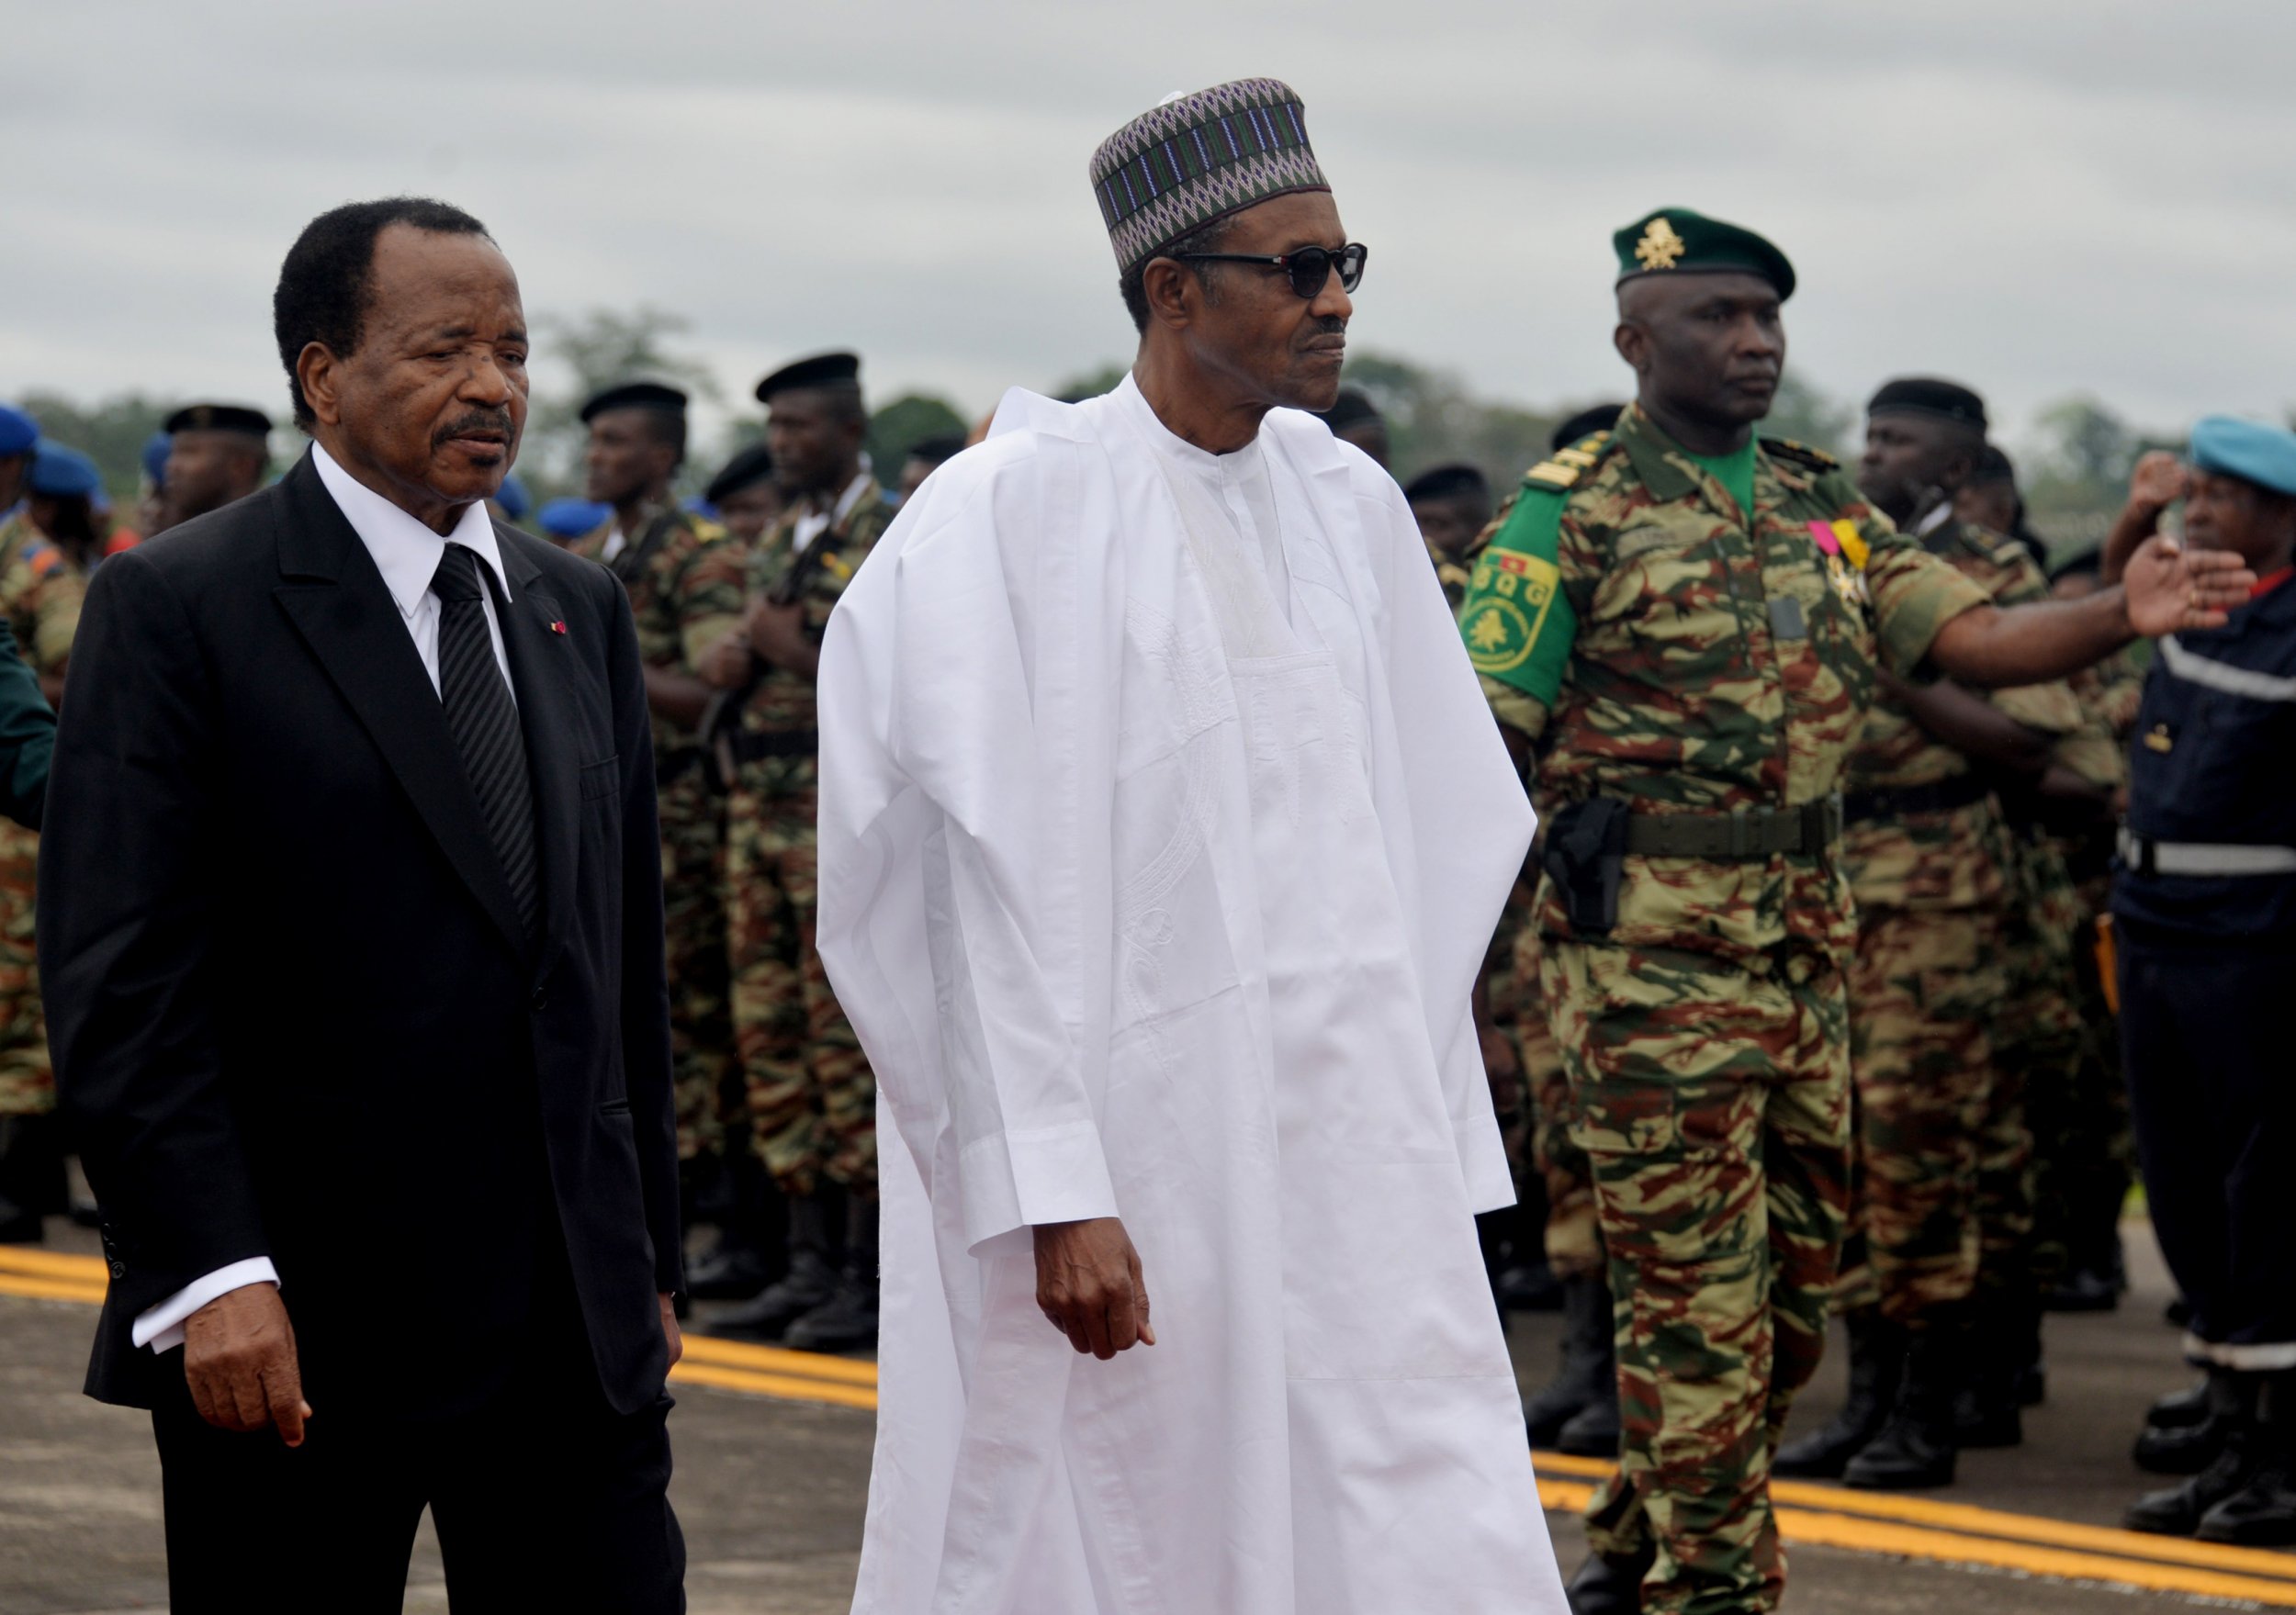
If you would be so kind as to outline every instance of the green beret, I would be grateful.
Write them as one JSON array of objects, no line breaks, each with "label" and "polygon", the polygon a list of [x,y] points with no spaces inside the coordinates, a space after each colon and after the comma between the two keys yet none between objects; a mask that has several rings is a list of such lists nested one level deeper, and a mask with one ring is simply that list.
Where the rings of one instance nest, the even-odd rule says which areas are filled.
[{"label": "green beret", "polygon": [[1614,241],[1619,263],[1618,284],[1644,275],[1671,272],[1750,273],[1770,281],[1783,301],[1793,294],[1796,281],[1791,264],[1773,244],[1752,231],[1683,207],[1660,208],[1615,233]]}]

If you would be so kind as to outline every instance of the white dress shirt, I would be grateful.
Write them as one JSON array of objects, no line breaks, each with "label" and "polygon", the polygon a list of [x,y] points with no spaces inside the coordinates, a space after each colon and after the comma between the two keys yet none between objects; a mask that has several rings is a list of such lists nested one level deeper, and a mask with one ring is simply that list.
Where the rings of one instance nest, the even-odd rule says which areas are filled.
[{"label": "white dress shirt", "polygon": [[[351,476],[320,444],[312,444],[314,467],[327,490],[367,551],[400,613],[435,691],[439,689],[440,600],[429,589],[448,542],[474,550],[490,569],[506,602],[512,596],[496,534],[483,499],[466,506],[455,530],[444,537]],[[138,1316],[131,1328],[132,1343],[161,1352],[184,1343],[184,1322],[193,1313],[227,1292],[251,1284],[280,1282],[274,1262],[265,1255],[235,1262],[204,1276]],[[482,606],[497,661],[515,702],[515,691],[492,592],[482,591]]]}]

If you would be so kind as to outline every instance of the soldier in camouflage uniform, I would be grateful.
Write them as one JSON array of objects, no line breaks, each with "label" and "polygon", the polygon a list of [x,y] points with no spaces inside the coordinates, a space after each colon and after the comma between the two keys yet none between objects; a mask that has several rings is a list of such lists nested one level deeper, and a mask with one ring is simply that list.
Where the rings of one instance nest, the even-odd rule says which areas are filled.
[{"label": "soldier in camouflage uniform", "polygon": [[[62,1210],[62,1151],[54,1133],[54,1087],[37,972],[34,920],[39,835],[17,823],[0,824],[0,1239],[17,1242],[40,1239],[39,1214]],[[46,466],[28,454],[20,473],[29,502],[0,524],[0,610],[49,703],[59,704],[84,595],[84,579],[32,520],[33,508],[64,498],[87,499],[92,469],[51,456]],[[55,478],[75,472],[79,480],[66,484]]]},{"label": "soldier in camouflage uniform", "polygon": [[[1945,682],[1913,687],[1887,679],[1848,768],[1843,855],[1858,910],[1858,946],[1849,979],[1855,1130],[1851,1230],[1836,1303],[1847,1315],[1851,1351],[1850,1402],[1837,1419],[1776,1454],[1780,1474],[1846,1477],[1852,1486],[1886,1490],[1948,1485],[1955,1474],[1957,1399],[1970,1380],[1973,1322],[1990,1351],[2004,1326],[2030,1329],[2030,1308],[2009,1308],[2006,1294],[1973,1317],[1982,1251],[2003,1252],[1997,1272],[2021,1257],[2031,1210],[2019,1166],[2031,1154],[2019,1084],[1997,1070],[1986,1027],[1999,1006],[2004,923],[2017,887],[1994,781],[2008,775],[2039,778],[2054,741],[2077,728],[2080,714],[2062,682],[2002,691],[1988,700]],[[1954,517],[1951,498],[1977,467],[1986,425],[1982,399],[1951,382],[1892,381],[1874,397],[1860,488],[1880,509],[2001,606],[2042,599],[2044,579],[2021,544]],[[1987,1445],[2019,1439],[2014,1397],[1998,1416],[2007,1426],[1975,1433]]]},{"label": "soldier in camouflage uniform", "polygon": [[861,460],[866,418],[853,355],[832,354],[798,362],[764,378],[757,395],[769,408],[769,446],[790,504],[752,559],[748,636],[724,655],[713,676],[730,690],[712,724],[713,746],[729,781],[726,900],[734,961],[734,1019],[757,1150],[790,1203],[789,1273],[745,1308],[718,1319],[719,1327],[808,1349],[840,1350],[874,1341],[877,1295],[874,1083],[854,1033],[833,996],[815,947],[817,733],[815,679],[820,640],[839,594],[893,517],[894,508]]},{"label": "soldier in camouflage uniform", "polygon": [[1591,1557],[1570,1584],[1581,1614],[1638,1609],[1705,1615],[1776,1606],[1785,1577],[1766,1476],[1788,1407],[1820,1355],[1846,1210],[1849,1076],[1845,972],[1855,948],[1854,911],[1837,855],[1840,778],[1885,661],[1903,677],[1928,667],[1988,687],[2064,676],[2146,630],[2211,620],[2237,595],[2238,566],[2155,546],[2124,598],[2000,611],[1952,567],[1894,532],[1828,456],[1751,435],[1773,396],[1784,352],[1779,308],[1794,282],[1784,254],[1749,231],[1671,209],[1621,230],[1618,349],[1638,374],[1639,398],[1615,428],[1532,468],[1477,565],[1461,629],[1514,745],[1538,752],[1538,799],[1550,809],[1539,903],[1543,993],[1572,1089],[1577,1141],[1589,1154],[1612,1276],[1624,1426],[1623,1465],[1590,1506]]},{"label": "soldier in camouflage uniform", "polygon": [[[685,454],[686,398],[675,388],[641,381],[611,387],[586,401],[580,416],[591,432],[585,457],[587,497],[612,508],[610,518],[568,547],[615,573],[629,595],[647,678],[658,793],[678,1148],[690,1186],[726,1148],[726,1121],[738,1116],[722,883],[723,804],[705,779],[698,729],[714,690],[699,676],[702,659],[717,643],[738,633],[743,608],[745,551],[720,526],[677,507],[670,485]],[[709,1292],[717,1266],[698,1262],[689,1280]],[[748,1252],[756,1281],[739,1293],[753,1294],[767,1278],[761,1253]],[[720,1262],[737,1260],[737,1236]]]}]

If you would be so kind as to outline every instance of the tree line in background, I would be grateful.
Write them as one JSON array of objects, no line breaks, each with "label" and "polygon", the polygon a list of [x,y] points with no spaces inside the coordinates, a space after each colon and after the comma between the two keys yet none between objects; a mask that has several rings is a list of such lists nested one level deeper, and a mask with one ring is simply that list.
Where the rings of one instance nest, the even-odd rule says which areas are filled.
[{"label": "tree line in background", "polygon": [[[639,376],[680,386],[712,414],[724,410],[727,396],[708,364],[679,345],[688,324],[673,313],[644,308],[539,321],[544,348],[559,380],[535,392],[518,471],[537,499],[581,492],[581,400],[614,382]],[[1546,454],[1551,429],[1593,398],[1540,407],[1479,398],[1456,376],[1394,356],[1367,353],[1349,362],[1346,380],[1367,394],[1389,419],[1395,471],[1404,480],[1439,463],[1464,462],[1480,466],[1502,489]],[[2147,435],[2095,398],[2077,396],[2044,408],[2029,437],[2013,446],[2032,527],[2061,552],[2099,541],[2121,504],[2133,463],[2147,448],[2181,448],[2181,440]],[[18,400],[54,439],[79,448],[97,460],[114,499],[131,510],[138,491],[141,449],[178,401],[129,393],[84,405],[51,391],[31,391]],[[1856,407],[1790,374],[1763,431],[1851,457],[1860,417]],[[890,477],[912,443],[929,436],[965,431],[973,422],[948,398],[910,393],[886,401],[872,415],[868,448],[876,465]],[[709,440],[692,443],[683,482],[697,490],[726,458],[763,436],[763,411],[737,406]],[[1120,379],[1124,367],[1112,364],[1057,384],[1053,395],[1072,399],[1105,393]],[[288,428],[275,442],[293,441]]]}]

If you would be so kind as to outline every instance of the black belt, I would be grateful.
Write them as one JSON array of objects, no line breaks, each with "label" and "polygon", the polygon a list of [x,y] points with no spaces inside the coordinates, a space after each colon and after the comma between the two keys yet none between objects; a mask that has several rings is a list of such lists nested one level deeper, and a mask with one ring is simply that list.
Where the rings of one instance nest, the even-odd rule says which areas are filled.
[{"label": "black belt", "polygon": [[737,732],[726,738],[734,760],[738,763],[771,758],[817,756],[819,749],[819,735],[817,730],[781,732]]},{"label": "black belt", "polygon": [[1721,812],[1636,813],[1627,819],[1626,853],[1649,857],[1682,857],[1714,860],[1751,858],[1823,851],[1839,839],[1842,824],[1842,799],[1833,795],[1793,809],[1748,808]]},{"label": "black belt", "polygon": [[1844,819],[1852,824],[1896,820],[1915,815],[1952,811],[1975,805],[1991,794],[1992,785],[1984,777],[1972,773],[1928,785],[1851,792],[1843,798]]}]

